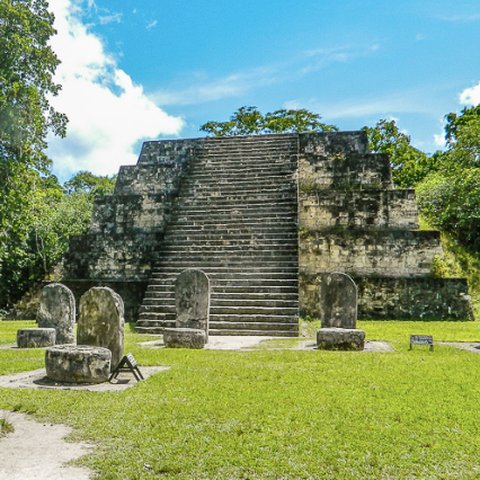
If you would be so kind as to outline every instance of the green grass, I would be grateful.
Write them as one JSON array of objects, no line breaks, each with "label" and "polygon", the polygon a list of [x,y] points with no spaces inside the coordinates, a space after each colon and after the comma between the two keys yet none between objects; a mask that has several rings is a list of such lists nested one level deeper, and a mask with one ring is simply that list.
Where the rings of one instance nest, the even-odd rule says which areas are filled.
[{"label": "green grass", "polygon": [[[171,365],[171,369],[156,375],[126,391],[111,393],[0,389],[0,408],[31,413],[39,419],[68,424],[76,428],[74,438],[95,442],[99,447],[82,461],[102,479],[435,479],[480,479],[480,406],[480,355],[439,345],[431,353],[424,347],[408,351],[408,336],[413,333],[430,333],[437,340],[480,341],[480,324],[473,322],[359,322],[369,339],[390,340],[397,350],[393,353],[372,353],[277,350],[235,351],[156,350],[139,347],[137,342],[149,339],[127,331],[126,343],[141,365]],[[4,373],[39,368],[44,352],[0,349],[0,371]],[[18,322],[0,322],[0,338],[3,343],[13,343]]]},{"label": "green grass", "polygon": [[14,428],[12,424],[4,417],[0,417],[0,438],[14,431]]}]

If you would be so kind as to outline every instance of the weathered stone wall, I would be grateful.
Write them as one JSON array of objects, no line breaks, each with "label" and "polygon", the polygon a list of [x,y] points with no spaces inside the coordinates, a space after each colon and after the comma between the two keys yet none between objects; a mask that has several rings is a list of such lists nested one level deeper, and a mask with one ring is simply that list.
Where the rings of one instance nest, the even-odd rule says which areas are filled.
[{"label": "weathered stone wall", "polygon": [[88,234],[73,238],[63,261],[63,282],[73,290],[77,300],[85,291],[94,286],[108,286],[118,292],[123,298],[125,305],[125,316],[128,322],[138,318],[138,311],[155,259],[156,251],[163,237],[164,230],[174,211],[175,200],[181,190],[183,179],[188,176],[191,161],[203,143],[203,139],[173,141],[147,142],[143,145],[137,166],[121,166],[114,194],[96,199]]},{"label": "weathered stone wall", "polygon": [[114,194],[95,200],[90,230],[88,234],[74,238],[64,259],[65,280],[75,279],[105,281],[136,280],[145,280],[149,278],[156,249],[172,213],[176,197],[181,187],[182,179],[187,175],[190,161],[201,144],[200,141],[180,141],[148,142],[144,144],[137,166],[121,167]]},{"label": "weathered stone wall", "polygon": [[[417,319],[472,320],[473,316],[467,284],[465,279],[447,279],[428,277],[357,277],[353,277],[358,287],[358,319],[396,319],[413,320]],[[308,315],[319,318],[321,314],[319,297],[320,293],[319,285],[321,274],[313,275],[301,273],[299,281],[300,289],[300,315]]]},{"label": "weathered stone wall", "polygon": [[395,190],[391,178],[391,171],[388,156],[368,154],[367,136],[361,132],[346,132],[337,138],[335,134],[300,136],[299,167],[299,279],[301,315],[320,316],[318,278],[324,272],[343,272],[352,275],[359,288],[359,318],[438,319],[472,319],[472,313],[466,280],[461,279],[434,279],[430,273],[433,256],[442,254],[439,233],[432,231],[418,231],[418,215],[414,190]]},{"label": "weathered stone wall", "polygon": [[322,228],[342,227],[363,228],[381,228],[414,229],[418,228],[418,212],[414,190],[372,190],[344,191],[319,189],[309,192],[301,192],[299,206],[299,222],[303,228],[315,230]]},{"label": "weathered stone wall", "polygon": [[431,273],[431,263],[434,256],[442,252],[439,240],[439,233],[432,231],[384,230],[366,230],[335,229],[331,230],[309,231],[302,230],[300,234],[300,270],[305,273],[331,272],[335,271],[346,272],[352,275],[361,275],[412,276],[427,275]]}]

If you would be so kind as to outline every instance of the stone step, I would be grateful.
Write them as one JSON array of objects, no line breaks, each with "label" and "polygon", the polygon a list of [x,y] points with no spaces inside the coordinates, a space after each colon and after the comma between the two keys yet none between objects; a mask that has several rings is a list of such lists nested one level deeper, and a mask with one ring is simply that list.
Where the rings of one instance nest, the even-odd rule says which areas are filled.
[{"label": "stone step", "polygon": [[[214,290],[216,295],[222,294],[229,295],[246,295],[250,296],[254,294],[275,294],[280,295],[287,294],[298,295],[298,286],[297,282],[288,283],[286,282],[274,284],[263,284],[244,282],[235,281],[230,284],[217,284]],[[173,288],[173,280],[169,285],[161,284],[150,283],[147,288],[147,293],[154,292],[166,292]]]},{"label": "stone step", "polygon": [[264,210],[268,211],[272,210],[277,211],[288,211],[297,212],[297,204],[289,199],[283,199],[273,202],[269,199],[266,201],[261,201],[257,202],[251,201],[239,203],[238,200],[228,199],[224,199],[220,197],[216,197],[201,200],[193,198],[189,200],[185,200],[182,205],[177,208],[176,212],[186,212],[202,210],[208,209],[208,211],[224,211],[238,210],[245,212]]},{"label": "stone step", "polygon": [[230,180],[235,179],[258,177],[259,178],[275,176],[282,176],[295,175],[296,162],[289,164],[285,163],[275,164],[269,164],[265,166],[260,164],[246,165],[242,165],[237,163],[228,165],[224,165],[210,166],[207,164],[200,165],[191,172],[190,178],[196,180],[201,179],[207,181],[210,179],[221,179],[226,178]]},{"label": "stone step", "polygon": [[274,227],[268,227],[261,229],[260,227],[265,226],[261,223],[237,224],[209,224],[205,225],[199,224],[178,226],[170,228],[164,237],[164,242],[172,242],[176,241],[185,242],[189,242],[191,237],[200,242],[204,241],[207,242],[220,244],[225,240],[232,240],[233,235],[238,244],[269,240],[276,241],[297,239],[298,235],[297,229],[288,224],[281,224]]},{"label": "stone step", "polygon": [[[290,266],[266,266],[255,264],[253,266],[249,266],[248,269],[244,266],[236,267],[225,266],[227,267],[211,266],[206,266],[203,270],[208,276],[224,274],[229,274],[233,276],[244,273],[249,272],[253,274],[263,273],[267,275],[278,273],[296,275],[298,274],[298,265]],[[152,271],[152,275],[159,274],[164,274],[172,276],[172,277],[181,273],[181,270],[176,267],[170,267],[167,265],[160,268],[154,268]]]},{"label": "stone step", "polygon": [[[210,329],[209,334],[214,336],[218,335],[225,336],[223,335],[236,336],[266,336],[265,330],[216,330]],[[150,334],[163,334],[163,328],[174,327],[174,324],[171,325],[146,327],[136,326],[137,333]],[[273,330],[268,331],[268,336],[277,337],[298,337],[298,332],[294,331],[290,332],[286,332],[282,330],[277,331]]]},{"label": "stone step", "polygon": [[[254,316],[277,316],[282,317],[289,315],[294,316],[298,314],[298,307],[293,306],[291,307],[255,306],[219,306],[211,305],[210,310],[210,315],[227,316],[243,316],[247,317]],[[162,304],[151,302],[149,303],[144,303],[140,308],[141,313],[147,312],[151,314],[159,313],[164,314],[177,312],[174,301],[168,304]]]},{"label": "stone step", "polygon": [[238,245],[226,241],[223,245],[213,246],[204,245],[200,244],[195,246],[181,246],[173,244],[164,244],[160,251],[162,256],[171,256],[174,258],[180,255],[196,256],[201,255],[209,255],[218,256],[226,254],[236,256],[251,256],[255,255],[271,257],[279,257],[285,255],[297,255],[295,245],[280,245],[274,246],[270,245],[248,244]]},{"label": "stone step", "polygon": [[[298,299],[290,299],[280,298],[276,299],[268,298],[251,298],[243,296],[239,299],[229,298],[220,298],[216,295],[212,294],[211,301],[211,308],[228,307],[232,308],[239,307],[247,307],[254,308],[258,307],[275,308],[294,308],[298,309],[299,304]],[[166,293],[162,294],[160,293],[156,296],[152,295],[152,291],[149,295],[145,295],[143,306],[168,305],[174,305],[175,295],[173,289],[168,297]]]},{"label": "stone step", "polygon": [[[290,293],[280,292],[276,293],[270,292],[269,293],[263,292],[240,293],[236,292],[221,292],[215,289],[211,292],[211,302],[218,305],[224,305],[237,304],[239,305],[260,304],[279,306],[286,305],[299,305],[297,293]],[[163,289],[154,290],[150,289],[146,291],[145,299],[158,301],[159,303],[164,302],[169,303],[175,298],[173,283]]]},{"label": "stone step", "polygon": [[[215,288],[231,285],[231,281],[235,284],[241,285],[247,282],[251,283],[257,281],[259,285],[275,285],[275,282],[297,282],[297,274],[290,272],[263,273],[255,272],[248,272],[233,274],[227,272],[223,273],[209,272],[209,276]],[[155,285],[174,283],[178,275],[168,272],[162,273],[158,270],[152,274],[152,280]],[[283,283],[278,283],[276,284],[280,285]]]},{"label": "stone step", "polygon": [[166,236],[172,233],[180,230],[193,229],[207,229],[207,227],[213,230],[219,229],[223,232],[227,228],[233,231],[243,228],[244,229],[257,229],[259,232],[270,233],[282,232],[289,227],[296,232],[296,224],[292,224],[293,217],[288,217],[284,219],[275,218],[274,223],[268,223],[266,218],[263,222],[261,218],[244,220],[243,219],[239,220],[232,218],[227,221],[219,222],[209,221],[204,219],[189,223],[185,221],[181,223],[177,221],[175,225],[167,229]]},{"label": "stone step", "polygon": [[246,223],[255,220],[263,220],[264,223],[273,223],[279,220],[282,220],[288,222],[297,222],[297,217],[296,212],[271,212],[262,214],[261,212],[246,214],[242,213],[239,209],[238,213],[232,212],[214,212],[208,213],[208,220],[205,220],[205,211],[191,212],[186,213],[180,212],[177,215],[176,224],[179,225],[191,224],[196,221],[205,224],[209,224],[218,222],[227,223],[231,222],[236,223]]},{"label": "stone step", "polygon": [[238,330],[236,331],[251,330],[268,331],[273,330],[294,331],[298,332],[298,318],[292,317],[289,321],[275,322],[268,322],[264,321],[260,322],[250,321],[240,321],[236,322],[232,321],[218,321],[210,319],[209,326],[209,331],[211,335],[213,335],[212,331],[225,330]]}]

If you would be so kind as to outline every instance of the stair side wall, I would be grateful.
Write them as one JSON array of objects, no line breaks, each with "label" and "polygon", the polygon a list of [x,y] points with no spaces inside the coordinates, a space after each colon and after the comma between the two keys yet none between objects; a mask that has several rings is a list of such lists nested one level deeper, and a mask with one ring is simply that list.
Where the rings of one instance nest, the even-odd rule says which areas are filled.
[{"label": "stair side wall", "polygon": [[124,298],[127,320],[132,321],[137,318],[139,308],[151,271],[158,245],[162,240],[164,230],[173,212],[177,196],[183,180],[188,174],[191,158],[194,156],[200,142],[194,141],[169,141],[165,142],[145,142],[137,166],[121,166],[113,195],[95,199],[90,228],[87,234],[72,238],[67,252],[63,260],[63,281],[73,289],[77,297],[92,286],[111,286]]}]

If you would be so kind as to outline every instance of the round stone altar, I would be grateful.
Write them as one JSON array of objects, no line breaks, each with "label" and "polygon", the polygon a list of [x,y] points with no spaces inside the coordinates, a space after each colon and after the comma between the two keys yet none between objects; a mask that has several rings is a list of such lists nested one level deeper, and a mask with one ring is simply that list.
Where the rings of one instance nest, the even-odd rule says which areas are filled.
[{"label": "round stone altar", "polygon": [[163,338],[165,347],[172,348],[184,348],[199,349],[204,348],[207,341],[206,333],[203,329],[185,328],[165,328],[163,331]]},{"label": "round stone altar", "polygon": [[107,381],[110,373],[112,353],[108,348],[80,345],[57,345],[46,349],[45,362],[47,377],[55,382],[64,383],[96,384]]},{"label": "round stone altar", "polygon": [[17,332],[17,344],[18,348],[34,348],[49,347],[55,345],[56,337],[56,332],[55,328],[27,328],[25,329],[19,329]]}]

